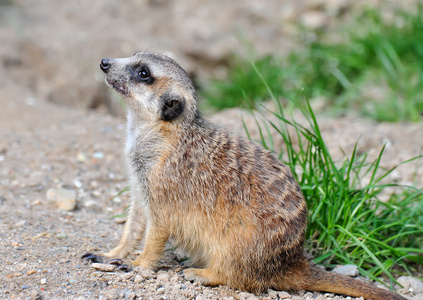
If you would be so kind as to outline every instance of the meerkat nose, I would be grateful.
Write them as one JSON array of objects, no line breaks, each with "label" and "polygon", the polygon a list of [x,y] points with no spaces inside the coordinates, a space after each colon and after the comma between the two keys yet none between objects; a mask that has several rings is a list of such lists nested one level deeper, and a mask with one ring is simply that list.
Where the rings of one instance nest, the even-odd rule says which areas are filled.
[{"label": "meerkat nose", "polygon": [[111,66],[111,60],[107,58],[103,58],[101,61],[100,66],[101,70],[105,73],[107,73],[109,69]]}]

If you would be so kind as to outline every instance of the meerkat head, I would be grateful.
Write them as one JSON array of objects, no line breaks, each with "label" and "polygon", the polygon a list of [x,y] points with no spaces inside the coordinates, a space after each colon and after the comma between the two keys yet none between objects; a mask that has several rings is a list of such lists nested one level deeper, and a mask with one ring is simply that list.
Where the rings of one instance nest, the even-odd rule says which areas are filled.
[{"label": "meerkat head", "polygon": [[198,113],[197,110],[197,96],[193,85],[187,74],[175,61],[164,55],[140,52],[129,58],[119,58],[115,59],[107,58],[102,59],[100,66],[101,70],[106,74],[106,83],[121,94],[130,111],[138,118],[143,121],[152,122],[174,122],[183,117],[185,121],[194,119]]}]

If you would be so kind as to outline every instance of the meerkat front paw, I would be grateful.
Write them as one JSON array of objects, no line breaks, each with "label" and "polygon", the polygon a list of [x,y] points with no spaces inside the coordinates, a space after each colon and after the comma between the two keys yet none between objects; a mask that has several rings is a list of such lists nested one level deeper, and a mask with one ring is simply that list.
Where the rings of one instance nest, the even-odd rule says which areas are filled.
[{"label": "meerkat front paw", "polygon": [[144,269],[149,269],[155,271],[158,269],[157,264],[157,260],[159,260],[155,257],[150,257],[144,256],[141,254],[136,260],[131,262],[131,265],[139,266]]},{"label": "meerkat front paw", "polygon": [[193,281],[197,281],[204,285],[215,286],[223,283],[217,278],[216,277],[214,273],[211,269],[188,268],[183,271],[184,276],[186,280]]},{"label": "meerkat front paw", "polygon": [[81,259],[85,261],[86,262],[96,263],[105,264],[115,265],[117,270],[128,272],[131,270],[131,267],[123,262],[121,259],[115,258],[109,258],[105,256],[101,255],[99,255],[88,252],[81,256]]}]

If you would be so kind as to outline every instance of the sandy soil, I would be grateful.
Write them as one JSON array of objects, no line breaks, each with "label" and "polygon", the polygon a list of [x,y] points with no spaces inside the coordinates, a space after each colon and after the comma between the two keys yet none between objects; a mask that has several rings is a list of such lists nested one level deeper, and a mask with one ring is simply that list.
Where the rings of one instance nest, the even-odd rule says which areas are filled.
[{"label": "sandy soil", "polygon": [[[111,199],[127,185],[125,171],[122,165],[122,153],[124,134],[123,120],[99,113],[79,111],[38,100],[25,98],[22,90],[7,87],[8,94],[7,101],[3,101],[0,113],[0,255],[0,298],[9,299],[111,299],[133,299],[137,297],[143,299],[255,299],[257,296],[223,287],[210,288],[186,281],[181,274],[184,265],[177,262],[175,252],[167,252],[157,273],[137,268],[130,273],[98,272],[82,262],[79,257],[86,252],[111,249],[117,243],[123,227],[111,218],[115,215],[121,213],[128,204],[127,194]],[[385,139],[392,139],[391,156],[410,157],[422,148],[416,146],[416,133],[421,135],[422,127],[415,125],[374,124],[364,120],[324,120],[322,127],[331,144],[342,141],[348,128],[348,144],[353,143],[361,133],[371,149],[379,149]],[[46,193],[49,188],[67,188],[77,192],[77,209],[73,211],[62,211],[52,202],[47,200]],[[278,295],[290,299],[321,299],[318,293],[280,294],[272,291],[257,297],[263,299],[277,299]],[[238,112],[228,111],[216,117],[223,123]],[[400,137],[401,145],[395,142],[396,133]],[[337,296],[332,299],[345,299]]]}]

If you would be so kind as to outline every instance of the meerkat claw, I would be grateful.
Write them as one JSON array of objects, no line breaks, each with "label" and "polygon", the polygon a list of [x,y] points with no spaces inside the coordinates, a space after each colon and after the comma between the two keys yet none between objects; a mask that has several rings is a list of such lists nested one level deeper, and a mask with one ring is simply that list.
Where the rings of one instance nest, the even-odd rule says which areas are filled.
[{"label": "meerkat claw", "polygon": [[116,266],[116,270],[125,272],[129,272],[133,269],[129,266],[130,265],[124,264],[122,260],[117,258],[116,259],[112,259],[108,261],[103,257],[102,256],[91,253],[86,253],[80,257],[82,259],[87,262],[96,263],[104,263]]},{"label": "meerkat claw", "polygon": [[93,254],[88,252],[81,256],[81,260],[82,258],[85,262],[86,261],[94,263],[103,263],[104,259],[101,256]]},{"label": "meerkat claw", "polygon": [[123,265],[119,265],[116,269],[117,270],[125,272],[130,272],[132,269],[129,265],[125,264],[121,264]]},{"label": "meerkat claw", "polygon": [[113,259],[109,261],[108,264],[110,264],[118,266],[124,265],[122,260],[120,259]]}]

